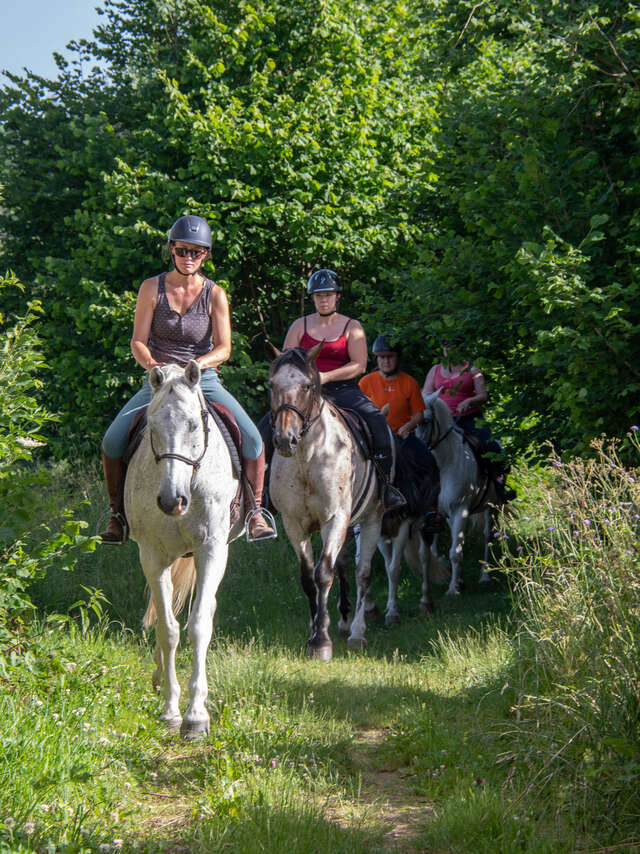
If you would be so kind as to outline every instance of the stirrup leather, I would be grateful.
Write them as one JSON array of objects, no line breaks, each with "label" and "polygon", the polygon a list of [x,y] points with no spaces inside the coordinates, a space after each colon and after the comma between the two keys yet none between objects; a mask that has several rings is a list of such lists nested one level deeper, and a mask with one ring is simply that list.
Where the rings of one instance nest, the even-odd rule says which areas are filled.
[{"label": "stirrup leather", "polygon": [[[275,521],[273,516],[269,511],[262,507],[256,507],[248,510],[245,517],[245,536],[247,542],[252,542],[261,541],[273,538],[277,538],[278,535]],[[257,515],[262,515],[266,523],[272,528],[272,533],[257,537],[251,537],[249,531],[249,522]]]}]

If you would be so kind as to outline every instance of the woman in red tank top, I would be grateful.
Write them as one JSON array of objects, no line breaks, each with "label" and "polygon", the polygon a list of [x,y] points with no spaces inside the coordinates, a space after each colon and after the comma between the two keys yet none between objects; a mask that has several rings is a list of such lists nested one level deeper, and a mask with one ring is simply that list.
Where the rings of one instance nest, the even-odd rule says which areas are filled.
[{"label": "woman in red tank top", "polygon": [[384,483],[383,498],[385,509],[404,506],[406,502],[402,494],[389,483],[392,464],[391,434],[384,416],[358,386],[357,379],[366,369],[368,352],[365,333],[359,322],[337,311],[342,291],[342,286],[336,272],[321,268],[308,279],[307,292],[313,301],[316,311],[294,321],[288,331],[282,349],[300,347],[307,350],[324,341],[316,363],[319,372],[323,395],[338,407],[356,410],[367,423],[373,438],[373,455]]}]

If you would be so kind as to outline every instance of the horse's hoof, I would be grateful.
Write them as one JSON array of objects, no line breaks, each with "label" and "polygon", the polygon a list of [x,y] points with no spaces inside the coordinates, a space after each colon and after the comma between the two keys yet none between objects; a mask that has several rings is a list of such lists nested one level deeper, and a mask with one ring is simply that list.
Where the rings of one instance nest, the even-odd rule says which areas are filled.
[{"label": "horse's hoof", "polygon": [[344,639],[348,638],[350,632],[350,628],[349,624],[344,626],[339,626],[338,629],[339,636]]},{"label": "horse's hoof", "polygon": [[307,657],[325,662],[328,662],[332,660],[332,643],[330,642],[320,643],[316,644],[310,641],[307,644],[306,649]]},{"label": "horse's hoof", "polygon": [[164,722],[168,730],[176,730],[181,726],[182,722],[182,718],[179,714],[177,715],[161,715],[160,720]]},{"label": "horse's hoof", "polygon": [[461,593],[461,588],[462,587],[458,586],[454,588],[450,588],[446,591],[445,595],[450,597],[460,595]]},{"label": "horse's hoof", "polygon": [[367,647],[367,643],[365,638],[349,638],[347,641],[347,647],[352,650],[357,651],[364,651]]},{"label": "horse's hoof", "polygon": [[426,603],[420,602],[420,610],[422,614],[433,614],[435,610],[434,603],[430,601]]},{"label": "horse's hoof", "polygon": [[398,614],[390,614],[385,617],[385,625],[387,626],[396,625],[400,624],[400,618]]},{"label": "horse's hoof", "polygon": [[206,738],[209,734],[209,720],[203,720],[189,721],[183,720],[180,729],[181,737],[186,740],[196,740]]}]

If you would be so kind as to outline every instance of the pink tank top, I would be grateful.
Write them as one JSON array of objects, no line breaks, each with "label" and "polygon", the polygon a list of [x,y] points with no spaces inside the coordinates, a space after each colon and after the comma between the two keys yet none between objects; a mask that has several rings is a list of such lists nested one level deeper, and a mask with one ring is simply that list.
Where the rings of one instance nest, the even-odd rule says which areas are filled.
[{"label": "pink tank top", "polygon": [[[460,375],[453,377],[443,377],[440,364],[437,364],[434,375],[434,386],[436,390],[442,389],[440,397],[449,407],[453,415],[456,415],[456,409],[460,402],[474,396],[473,378],[469,369],[468,361],[464,366],[463,371]],[[482,409],[479,405],[473,405],[465,411],[465,415],[475,414]]]},{"label": "pink tank top", "polygon": [[[316,361],[316,366],[320,372],[325,373],[344,366],[350,361],[346,331],[351,319],[349,319],[346,324],[340,337],[333,341],[326,341],[323,345]],[[304,333],[298,345],[307,351],[320,342],[308,334],[306,330],[306,316],[304,319]]]}]

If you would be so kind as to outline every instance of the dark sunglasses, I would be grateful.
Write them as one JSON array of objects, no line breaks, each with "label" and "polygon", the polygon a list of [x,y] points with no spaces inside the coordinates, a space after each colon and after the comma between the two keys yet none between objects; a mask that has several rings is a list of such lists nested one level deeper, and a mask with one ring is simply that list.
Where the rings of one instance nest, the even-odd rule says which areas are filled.
[{"label": "dark sunglasses", "polygon": [[194,259],[198,258],[207,253],[208,250],[204,248],[194,249],[179,247],[174,247],[174,253],[180,257],[189,257]]}]

